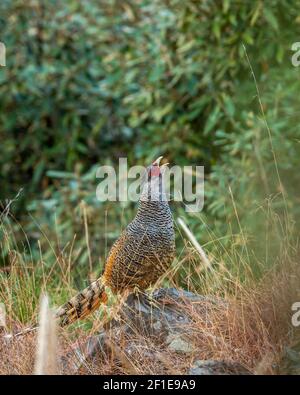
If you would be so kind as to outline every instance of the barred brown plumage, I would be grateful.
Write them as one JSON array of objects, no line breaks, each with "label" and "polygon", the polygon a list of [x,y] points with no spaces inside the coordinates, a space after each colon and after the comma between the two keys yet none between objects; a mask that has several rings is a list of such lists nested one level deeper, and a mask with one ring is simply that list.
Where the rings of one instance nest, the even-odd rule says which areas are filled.
[{"label": "barred brown plumage", "polygon": [[109,287],[113,293],[117,294],[136,288],[145,289],[156,282],[168,269],[175,255],[175,237],[172,216],[164,190],[163,181],[164,165],[160,166],[161,156],[147,169],[148,179],[143,188],[137,213],[134,219],[126,228],[112,247],[106,262],[103,276],[97,280],[58,309],[56,314],[61,326],[67,325],[81,318],[85,317],[108,299],[105,291],[105,286]]}]

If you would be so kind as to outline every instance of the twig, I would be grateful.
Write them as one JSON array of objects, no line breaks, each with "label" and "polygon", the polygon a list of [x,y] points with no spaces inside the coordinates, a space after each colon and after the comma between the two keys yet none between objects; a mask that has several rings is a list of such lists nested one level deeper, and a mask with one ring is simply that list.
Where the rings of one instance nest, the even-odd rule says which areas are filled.
[{"label": "twig", "polygon": [[0,215],[0,219],[3,217],[1,216],[6,216],[8,215],[11,204],[17,200],[21,194],[23,190],[23,188],[20,188],[17,194],[13,199],[9,200],[3,211]]}]

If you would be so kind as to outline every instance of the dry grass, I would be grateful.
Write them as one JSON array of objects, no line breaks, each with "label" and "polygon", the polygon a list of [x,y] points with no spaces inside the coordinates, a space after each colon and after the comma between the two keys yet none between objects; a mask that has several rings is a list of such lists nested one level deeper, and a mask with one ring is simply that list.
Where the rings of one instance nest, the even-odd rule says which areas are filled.
[{"label": "dry grass", "polygon": [[[298,297],[296,290],[300,275],[300,271],[296,262],[283,265],[279,268],[266,274],[259,284],[243,286],[237,282],[232,285],[235,293],[224,295],[225,303],[214,305],[207,303],[193,303],[188,301],[179,307],[191,318],[192,323],[185,327],[185,339],[194,346],[191,354],[182,354],[170,351],[163,341],[137,332],[130,335],[122,332],[112,336],[109,346],[111,351],[108,356],[85,362],[77,374],[175,374],[187,372],[195,360],[199,359],[203,360],[212,359],[238,362],[255,373],[277,373],[282,353],[291,340],[292,334],[290,324],[290,306]],[[34,366],[37,338],[35,332],[24,336],[8,340],[1,336],[0,341],[0,374],[32,374]],[[74,363],[77,357],[74,350],[81,346],[82,353],[85,353],[86,341],[92,336],[97,334],[103,320],[95,314],[93,328],[88,331],[80,325],[70,331],[60,331],[59,350],[60,357],[68,356],[66,366],[60,365],[59,372],[65,374],[74,374]],[[117,309],[112,308],[111,316],[117,316]],[[16,326],[20,330],[20,323],[11,323]]]}]

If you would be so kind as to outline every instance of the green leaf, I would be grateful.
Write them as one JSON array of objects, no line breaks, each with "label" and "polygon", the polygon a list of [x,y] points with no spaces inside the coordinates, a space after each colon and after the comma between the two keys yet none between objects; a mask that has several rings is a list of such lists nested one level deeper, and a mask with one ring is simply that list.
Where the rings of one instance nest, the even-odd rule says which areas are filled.
[{"label": "green leaf", "polygon": [[73,179],[76,178],[76,175],[73,173],[62,171],[60,171],[50,170],[46,172],[46,175],[51,178],[69,179]]},{"label": "green leaf", "polygon": [[220,111],[219,107],[216,107],[211,113],[209,116],[205,125],[204,132],[203,130],[204,135],[208,135],[209,132],[214,128],[218,121],[221,114],[220,115]]},{"label": "green leaf", "polygon": [[271,10],[271,9],[266,6],[263,10],[265,18],[267,21],[271,26],[274,30],[278,31],[278,22],[275,16]]}]

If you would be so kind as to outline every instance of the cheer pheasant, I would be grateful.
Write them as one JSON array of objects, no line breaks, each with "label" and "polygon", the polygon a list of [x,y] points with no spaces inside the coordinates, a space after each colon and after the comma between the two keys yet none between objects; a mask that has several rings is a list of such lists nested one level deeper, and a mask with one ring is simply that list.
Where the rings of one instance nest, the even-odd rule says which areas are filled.
[{"label": "cheer pheasant", "polygon": [[58,309],[56,315],[61,326],[67,325],[81,318],[85,317],[107,301],[105,287],[109,287],[114,294],[120,294],[127,290],[133,290],[134,288],[145,289],[156,282],[167,270],[172,262],[175,252],[175,239],[172,216],[165,193],[163,181],[163,175],[166,165],[160,165],[161,156],[147,168],[147,180],[143,187],[136,216],[123,232],[112,247],[105,265],[104,274],[89,286]]}]

